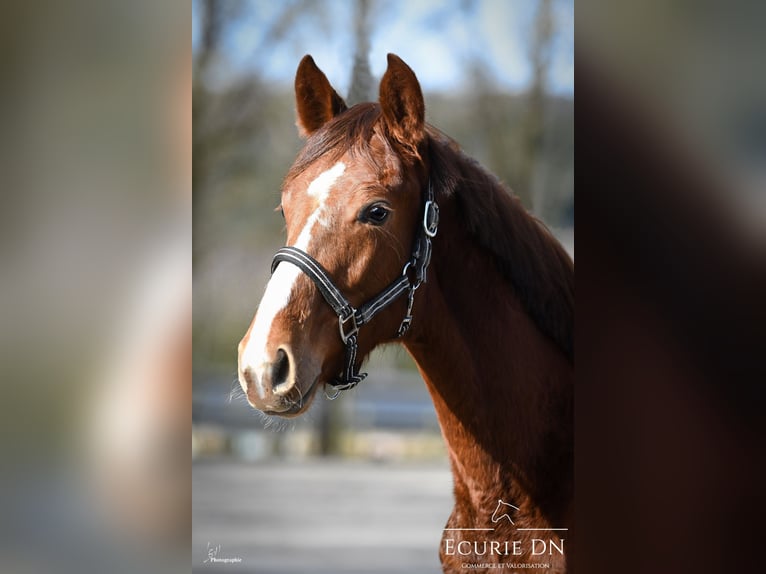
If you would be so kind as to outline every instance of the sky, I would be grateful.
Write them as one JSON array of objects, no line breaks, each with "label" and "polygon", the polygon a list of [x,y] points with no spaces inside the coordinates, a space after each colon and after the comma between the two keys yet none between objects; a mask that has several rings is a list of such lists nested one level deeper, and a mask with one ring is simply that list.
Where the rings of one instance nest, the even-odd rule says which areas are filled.
[{"label": "sky", "polygon": [[[385,72],[387,52],[395,52],[412,67],[426,91],[470,90],[465,63],[478,61],[498,88],[519,92],[528,86],[531,77],[527,45],[532,29],[537,0],[373,0],[370,63],[373,75],[380,77]],[[306,53],[311,54],[341,95],[347,93],[351,73],[354,0],[323,0],[318,2],[318,11],[300,13],[284,37],[278,42],[264,42],[264,36],[289,3],[266,0],[249,0],[230,28],[223,42],[226,64],[221,68],[222,80],[256,69],[267,80],[288,84],[292,82],[298,61]],[[572,0],[553,0],[556,33],[552,49],[549,92],[572,96],[574,88],[574,12]],[[193,47],[199,40],[198,4],[194,2]]]}]

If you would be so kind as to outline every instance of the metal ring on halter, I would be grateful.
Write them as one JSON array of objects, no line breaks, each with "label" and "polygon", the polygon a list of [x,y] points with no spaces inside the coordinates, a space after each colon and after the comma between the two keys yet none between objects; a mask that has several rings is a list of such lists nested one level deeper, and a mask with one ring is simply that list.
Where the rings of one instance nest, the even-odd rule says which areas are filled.
[{"label": "metal ring on halter", "polygon": [[403,269],[402,276],[410,279],[410,290],[414,291],[418,289],[421,285],[423,283],[423,279],[416,279],[414,284],[408,275],[408,271],[412,268],[414,269],[414,262],[410,259],[405,265]]},{"label": "metal ring on halter", "polygon": [[423,220],[423,229],[425,233],[429,238],[433,238],[437,235],[439,220],[439,207],[434,200],[429,199],[425,204]]}]

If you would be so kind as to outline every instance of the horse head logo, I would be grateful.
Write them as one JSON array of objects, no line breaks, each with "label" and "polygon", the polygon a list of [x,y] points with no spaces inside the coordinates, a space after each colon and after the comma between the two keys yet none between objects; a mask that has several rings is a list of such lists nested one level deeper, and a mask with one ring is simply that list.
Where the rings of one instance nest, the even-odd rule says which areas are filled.
[{"label": "horse head logo", "polygon": [[514,523],[510,515],[513,510],[518,511],[519,508],[511,504],[507,503],[498,498],[498,504],[491,518],[491,522],[495,523],[499,522],[503,517],[507,518],[510,523],[514,525]]}]

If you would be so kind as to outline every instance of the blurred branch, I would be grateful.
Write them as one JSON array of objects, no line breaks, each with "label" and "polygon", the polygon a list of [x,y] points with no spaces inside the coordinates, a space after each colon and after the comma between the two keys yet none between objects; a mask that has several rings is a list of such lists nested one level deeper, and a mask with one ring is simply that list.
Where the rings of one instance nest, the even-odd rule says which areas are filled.
[{"label": "blurred branch", "polygon": [[273,49],[274,46],[285,41],[289,34],[295,30],[299,21],[303,18],[309,17],[316,20],[320,29],[328,33],[326,18],[326,11],[322,9],[323,5],[315,0],[295,0],[291,2],[285,2],[283,10],[263,36],[256,52],[259,53]]},{"label": "blurred branch", "polygon": [[538,0],[538,5],[534,23],[534,32],[530,43],[529,56],[532,72],[532,81],[529,91],[524,133],[524,152],[526,160],[522,164],[523,171],[520,175],[521,185],[531,202],[527,206],[538,214],[545,200],[541,196],[541,188],[535,193],[533,189],[533,175],[535,167],[542,150],[545,113],[544,107],[547,90],[547,80],[551,62],[552,43],[554,36],[554,22],[552,12],[552,0]]},{"label": "blurred branch", "polygon": [[369,62],[370,42],[370,26],[369,22],[370,0],[358,0],[355,5],[354,22],[354,56],[351,80],[347,102],[350,105],[371,100],[372,98],[373,80]]},{"label": "blurred branch", "polygon": [[202,19],[202,37],[196,63],[197,67],[202,70],[207,68],[212,55],[216,53],[219,45],[223,26],[223,17],[220,7],[220,3],[215,0],[202,0],[201,9],[203,14]]}]

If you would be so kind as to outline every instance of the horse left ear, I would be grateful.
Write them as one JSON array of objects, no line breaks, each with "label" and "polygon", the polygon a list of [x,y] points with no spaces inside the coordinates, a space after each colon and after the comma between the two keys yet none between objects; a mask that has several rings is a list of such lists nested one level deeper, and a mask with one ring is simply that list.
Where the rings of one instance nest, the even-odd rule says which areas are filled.
[{"label": "horse left ear", "polygon": [[347,109],[345,102],[332,87],[324,73],[318,68],[310,55],[306,55],[301,61],[296,73],[295,84],[297,111],[297,124],[300,134],[305,137],[309,136],[333,118]]},{"label": "horse left ear", "polygon": [[414,155],[418,155],[417,147],[425,137],[425,110],[424,101],[420,85],[415,74],[409,66],[396,55],[388,53],[388,67],[381,81],[379,91],[379,99],[386,127],[390,136],[407,148]]}]

